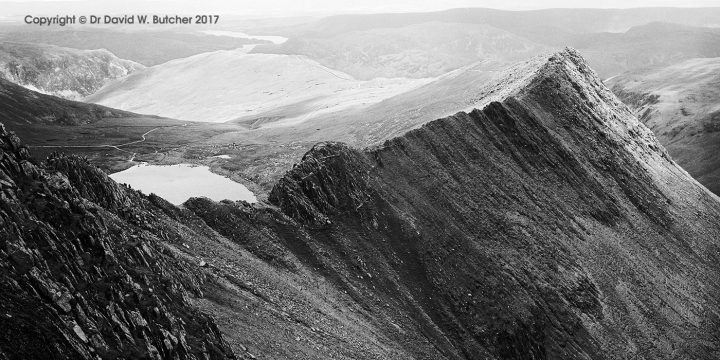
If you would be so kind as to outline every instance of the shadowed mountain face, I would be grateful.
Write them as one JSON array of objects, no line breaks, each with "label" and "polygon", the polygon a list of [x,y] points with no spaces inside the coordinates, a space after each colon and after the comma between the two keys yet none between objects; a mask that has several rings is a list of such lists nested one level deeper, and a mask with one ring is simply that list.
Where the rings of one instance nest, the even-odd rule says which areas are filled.
[{"label": "shadowed mountain face", "polygon": [[489,104],[485,109],[432,122],[372,151],[360,152],[335,143],[316,146],[274,189],[269,199],[307,229],[327,269],[343,263],[339,277],[366,302],[392,303],[394,312],[404,309],[446,356],[453,358],[578,359],[628,358],[716,358],[720,321],[718,317],[720,202],[673,162],[649,130],[636,120],[573,51],[553,56],[526,85],[502,102]]},{"label": "shadowed mountain face", "polygon": [[[194,307],[211,314],[227,342],[237,354],[279,359],[716,359],[720,354],[720,200],[675,164],[655,138],[601,82],[574,50],[567,50],[542,61],[531,61],[500,99],[476,110],[433,121],[371,149],[358,150],[339,143],[319,143],[273,187],[268,200],[273,206],[191,199],[180,210],[159,199],[123,190],[95,170],[75,162],[52,157],[42,170],[22,161],[17,141],[9,135],[3,150],[5,194],[14,213],[37,217],[38,228],[17,225],[30,223],[6,209],[2,218],[25,243],[2,237],[0,253],[6,283],[18,282],[21,291],[10,291],[47,307],[66,290],[57,284],[48,296],[34,295],[22,274],[40,273],[63,286],[84,289],[97,323],[112,310],[102,310],[108,296],[127,313],[117,321],[133,322],[134,300],[154,288],[159,300],[196,283],[201,293],[188,290],[188,302],[165,301],[170,313],[185,320],[186,329],[204,321]],[[139,283],[138,293],[121,302],[113,291],[75,285],[77,271],[100,259],[109,259],[103,265],[125,269],[118,278]],[[46,319],[43,333],[71,336],[75,320],[86,335],[88,331],[78,315]],[[7,322],[29,313],[19,298],[12,297],[1,303],[0,319],[16,328],[23,322]],[[211,327],[192,328],[198,342],[227,355]],[[143,325],[127,326],[135,344],[150,343],[160,351],[164,331],[144,342],[136,335]],[[68,266],[39,260],[67,248]],[[145,284],[185,277],[198,280],[167,287]],[[213,263],[197,272],[184,261],[200,257]],[[108,279],[87,271],[86,277],[104,285]],[[44,212],[50,203],[68,211]],[[72,192],[65,205],[54,198]],[[98,238],[104,251],[90,252]],[[146,275],[148,280],[135,280],[135,271]],[[85,226],[102,218],[103,227]],[[125,231],[114,231],[124,221],[129,222]],[[73,294],[70,309],[82,302]],[[31,188],[47,196],[32,195]],[[118,341],[105,340],[113,348]]]},{"label": "shadowed mountain face", "polygon": [[73,100],[78,100],[93,93],[107,83],[112,80],[124,77],[131,73],[144,67],[138,63],[120,59],[106,50],[79,50],[41,44],[27,44],[7,42],[1,42],[0,47],[0,77],[13,82],[41,92]]},{"label": "shadowed mountain face", "polygon": [[720,159],[718,155],[720,147],[720,62],[717,58],[688,60],[674,65],[633,73],[627,73],[611,79],[607,84],[632,110],[640,120],[654,132],[676,161],[700,182],[716,194],[720,193]]}]

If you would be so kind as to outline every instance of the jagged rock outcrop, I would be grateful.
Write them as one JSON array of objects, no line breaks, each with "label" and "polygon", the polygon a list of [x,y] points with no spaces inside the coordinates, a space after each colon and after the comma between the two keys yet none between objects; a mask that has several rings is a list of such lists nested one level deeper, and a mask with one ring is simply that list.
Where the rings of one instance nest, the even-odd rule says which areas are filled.
[{"label": "jagged rock outcrop", "polygon": [[96,359],[137,358],[160,359],[223,359],[234,358],[212,319],[191,305],[190,298],[202,295],[201,287],[206,278],[195,266],[177,256],[163,241],[197,234],[184,234],[153,213],[148,201],[141,195],[115,183],[99,170],[80,158],[53,155],[43,164],[36,164],[29,160],[28,151],[16,136],[0,126],[0,263],[0,359]]},{"label": "jagged rock outcrop", "polygon": [[112,80],[124,77],[137,70],[144,68],[143,65],[127,60],[120,59],[105,49],[91,50],[80,50],[43,44],[36,44],[9,42],[1,42],[0,47],[0,77],[33,90],[71,100],[79,100],[93,93]]}]

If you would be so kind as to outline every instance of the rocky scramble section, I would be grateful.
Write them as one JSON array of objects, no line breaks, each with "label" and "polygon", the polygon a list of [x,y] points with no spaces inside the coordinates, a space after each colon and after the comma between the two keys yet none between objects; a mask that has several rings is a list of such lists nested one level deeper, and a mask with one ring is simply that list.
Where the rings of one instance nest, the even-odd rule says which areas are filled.
[{"label": "rocky scramble section", "polygon": [[42,359],[49,358],[85,359],[108,358],[188,359],[221,359],[234,358],[212,319],[189,305],[189,296],[201,296],[204,277],[197,267],[180,260],[162,243],[170,237],[189,236],[159,225],[159,219],[150,213],[142,196],[113,182],[103,173],[79,158],[56,155],[39,165],[29,161],[28,151],[15,135],[0,128],[0,288],[0,359]]}]

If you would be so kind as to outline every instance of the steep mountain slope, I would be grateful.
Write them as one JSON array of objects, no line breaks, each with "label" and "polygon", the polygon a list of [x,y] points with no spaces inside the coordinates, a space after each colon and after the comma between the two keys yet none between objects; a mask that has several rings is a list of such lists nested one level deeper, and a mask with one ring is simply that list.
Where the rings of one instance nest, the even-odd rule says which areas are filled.
[{"label": "steep mountain slope", "polygon": [[93,29],[89,31],[64,29],[58,30],[44,28],[40,29],[28,29],[24,27],[22,31],[14,31],[0,32],[0,40],[24,43],[47,44],[76,49],[90,50],[99,49],[106,49],[120,58],[130,60],[146,66],[152,66],[176,59],[183,58],[211,51],[236,49],[248,44],[262,44],[270,42],[257,39],[247,39],[199,34],[194,32],[158,31],[149,31],[145,30],[135,31],[104,29]]},{"label": "steep mountain slope", "polygon": [[[672,359],[711,359],[720,355],[719,278],[720,200],[675,164],[655,138],[601,82],[575,52],[567,51],[549,58],[531,77],[502,101],[478,110],[435,121],[372,150],[361,152],[336,143],[318,144],[274,189],[269,199],[302,226],[310,239],[294,237],[307,245],[322,270],[344,285],[357,300],[404,330],[408,321],[421,329],[430,342],[448,358],[555,359]],[[384,312],[381,304],[392,304]]]},{"label": "steep mountain slope", "polygon": [[179,228],[165,225],[149,211],[142,197],[109,180],[105,174],[77,157],[52,156],[43,166],[29,162],[28,151],[15,135],[8,133],[0,124],[0,224],[0,340],[0,357],[8,359],[51,358],[81,359],[112,358],[132,358],[221,359],[234,358],[211,318],[190,305],[188,296],[198,296],[204,277],[197,267],[178,258],[160,239],[202,235],[181,233]]},{"label": "steep mountain slope", "polygon": [[400,27],[371,29],[344,33],[331,36],[303,37],[292,39],[278,46],[259,46],[254,49],[253,53],[271,53],[304,55],[319,62],[324,65],[347,73],[359,79],[370,79],[378,77],[405,77],[418,78],[438,76],[481,60],[505,61],[510,63],[525,59],[543,50],[542,46],[508,32],[484,24],[465,24],[434,22],[428,22]]},{"label": "steep mountain slope", "polygon": [[720,58],[688,60],[674,65],[620,75],[608,81],[608,85],[633,111],[640,120],[651,129],[677,162],[699,181],[717,194],[720,193],[720,159],[717,155],[720,151]]},{"label": "steep mountain slope", "polygon": [[278,108],[283,108],[285,113],[253,122],[250,126],[256,126],[279,117],[285,122],[303,121],[306,116],[331,112],[375,102],[423,84],[425,80],[379,79],[371,81],[358,81],[346,74],[332,70],[302,56],[259,54],[248,55],[241,50],[213,52],[173,61],[137,72],[130,76],[110,84],[85,100],[91,102],[135,112],[145,113],[180,119],[208,122],[221,122],[250,116]]},{"label": "steep mountain slope", "polygon": [[523,59],[523,54],[535,54],[538,49],[570,46],[581,50],[593,68],[605,79],[627,70],[632,70],[654,65],[667,65],[694,57],[715,57],[720,52],[717,26],[720,22],[720,10],[716,8],[694,9],[666,8],[618,9],[552,9],[532,11],[507,11],[477,8],[421,13],[346,15],[327,17],[310,24],[286,29],[269,29],[286,35],[292,39],[280,46],[268,45],[258,47],[253,51],[290,54],[303,54],[323,64],[362,78],[392,74],[411,76],[439,75],[443,70],[453,70],[483,58],[516,60]]},{"label": "steep mountain slope", "polygon": [[[154,195],[146,196],[116,183],[82,158],[53,154],[43,163],[35,163],[17,136],[0,127],[0,298],[0,359],[114,359],[121,358],[176,359],[224,359],[237,358],[340,359],[410,359],[412,354],[387,335],[374,319],[357,314],[360,306],[342,290],[312,270],[312,264],[303,263],[270,232],[290,228],[294,222],[275,209],[246,210],[255,213],[251,219],[238,212],[236,226],[212,224],[229,237],[223,237],[190,211],[178,208]],[[418,354],[437,354],[415,329],[407,329]],[[209,313],[223,324],[222,334]],[[212,215],[217,219],[225,214],[220,210]],[[242,219],[253,222],[244,228]]]},{"label": "steep mountain slope", "polygon": [[127,60],[120,59],[106,50],[79,50],[48,45],[5,42],[0,42],[0,77],[26,87],[45,93],[73,100],[78,100],[95,92],[109,81],[126,76],[131,73],[144,67],[137,63]]}]

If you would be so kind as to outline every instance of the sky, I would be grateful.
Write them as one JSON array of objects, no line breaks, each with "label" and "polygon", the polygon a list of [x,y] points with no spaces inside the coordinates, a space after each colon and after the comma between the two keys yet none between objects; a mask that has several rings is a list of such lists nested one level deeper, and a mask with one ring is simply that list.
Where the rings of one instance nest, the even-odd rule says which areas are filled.
[{"label": "sky", "polygon": [[163,0],[0,0],[0,17],[24,14],[41,14],[64,13],[79,14],[137,12],[159,12],[171,14],[180,13],[190,14],[206,12],[253,16],[291,16],[324,15],[343,13],[362,13],[431,11],[463,7],[482,7],[511,10],[521,10],[551,8],[624,8],[657,6],[680,7],[706,7],[720,6],[720,0],[597,0],[593,1],[577,0],[201,0],[181,0],[177,1]]}]

